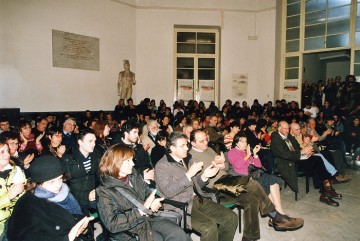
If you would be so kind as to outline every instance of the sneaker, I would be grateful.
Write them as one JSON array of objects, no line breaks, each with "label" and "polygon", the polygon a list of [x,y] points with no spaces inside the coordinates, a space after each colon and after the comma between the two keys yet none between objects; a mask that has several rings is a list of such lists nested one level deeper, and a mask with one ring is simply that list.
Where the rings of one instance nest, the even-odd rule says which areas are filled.
[{"label": "sneaker", "polygon": [[302,226],[303,228],[304,220],[300,218],[292,218],[286,215],[282,215],[278,213],[277,213],[275,218],[272,219],[272,224],[273,228],[277,231],[293,231],[301,228]]}]

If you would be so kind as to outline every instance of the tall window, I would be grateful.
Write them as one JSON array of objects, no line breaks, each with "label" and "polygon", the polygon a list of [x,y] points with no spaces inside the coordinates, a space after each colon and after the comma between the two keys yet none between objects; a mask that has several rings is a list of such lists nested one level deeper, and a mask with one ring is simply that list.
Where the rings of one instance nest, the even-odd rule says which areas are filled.
[{"label": "tall window", "polygon": [[175,88],[175,99],[179,100],[182,99],[186,101],[194,99],[198,101],[210,102],[213,101],[218,102],[218,87],[219,65],[219,29],[217,28],[208,29],[186,28],[175,28]]},{"label": "tall window", "polygon": [[350,25],[350,20],[351,0],[310,0],[305,2],[305,43],[304,50],[322,49],[326,48],[347,47],[351,44],[349,43]]}]

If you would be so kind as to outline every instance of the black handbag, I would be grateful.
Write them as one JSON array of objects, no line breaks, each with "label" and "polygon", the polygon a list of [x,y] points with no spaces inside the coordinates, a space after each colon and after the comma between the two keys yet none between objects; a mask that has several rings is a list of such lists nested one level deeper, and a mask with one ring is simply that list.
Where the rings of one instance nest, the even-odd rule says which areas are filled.
[{"label": "black handbag", "polygon": [[257,180],[260,178],[263,173],[265,173],[265,172],[262,167],[257,167],[252,164],[251,163],[248,167],[248,175],[254,179]]}]

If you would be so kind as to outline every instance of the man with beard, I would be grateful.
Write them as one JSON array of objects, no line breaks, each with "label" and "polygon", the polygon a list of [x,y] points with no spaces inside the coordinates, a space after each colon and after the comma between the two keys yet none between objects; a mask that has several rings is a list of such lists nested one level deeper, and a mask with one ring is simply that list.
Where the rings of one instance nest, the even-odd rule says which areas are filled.
[{"label": "man with beard", "polygon": [[147,122],[147,127],[148,133],[143,133],[141,140],[142,143],[144,148],[147,149],[144,147],[148,147],[147,151],[150,155],[152,148],[154,148],[155,147],[156,143],[155,141],[157,133],[159,132],[159,125],[157,121],[152,119]]}]

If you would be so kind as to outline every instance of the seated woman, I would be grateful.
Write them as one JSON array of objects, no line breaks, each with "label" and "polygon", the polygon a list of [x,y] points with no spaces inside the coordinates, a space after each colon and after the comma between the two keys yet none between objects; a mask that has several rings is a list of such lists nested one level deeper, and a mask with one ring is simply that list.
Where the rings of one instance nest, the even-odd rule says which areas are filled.
[{"label": "seated woman", "polygon": [[[134,150],[127,146],[120,144],[116,144],[108,149],[101,161],[99,167],[101,178],[101,184],[96,190],[98,197],[98,201],[97,205],[100,218],[109,235],[109,240],[114,241],[131,239],[124,231],[128,231],[136,233],[140,236],[140,240],[167,240],[171,241],[182,240],[191,240],[179,226],[170,220],[152,216],[150,212],[157,212],[162,205],[161,202],[164,198],[155,198],[155,191],[151,193],[151,191],[138,173],[133,168],[134,164],[133,160],[134,154]],[[133,199],[144,205],[144,210],[140,210],[131,200]],[[123,193],[116,189],[121,189]]]},{"label": "seated woman", "polygon": [[65,153],[66,149],[65,145],[61,145],[62,141],[62,129],[54,126],[50,128],[49,128],[47,132],[47,137],[50,141],[50,143],[46,146],[44,146],[44,148],[41,154],[44,156],[45,155],[52,155],[56,157],[62,158],[63,154]]},{"label": "seated woman", "polygon": [[240,122],[238,121],[232,121],[229,126],[230,128],[230,132],[224,136],[224,143],[227,149],[227,150],[231,150],[232,143],[235,136],[240,130]]},{"label": "seated woman", "polygon": [[[27,192],[17,202],[8,223],[8,241],[28,241],[33,240],[42,241],[83,240],[94,240],[91,234],[89,238],[86,234],[92,233],[87,228],[88,223],[92,218],[87,217],[83,218],[79,204],[69,191],[67,185],[63,183],[63,171],[61,162],[58,158],[51,156],[43,156],[33,161],[29,169],[32,180],[28,182],[26,188]],[[81,239],[76,238],[81,234]]]},{"label": "seated woman", "polygon": [[25,153],[32,152],[36,151],[36,156],[41,153],[41,152],[43,148],[40,142],[44,135],[44,133],[39,135],[36,139],[35,139],[31,129],[31,123],[28,121],[24,120],[20,120],[18,125],[20,138],[21,142],[19,150],[19,152],[23,152]]},{"label": "seated woman", "polygon": [[110,141],[108,140],[108,136],[110,133],[110,128],[107,123],[107,122],[98,120],[94,125],[93,128],[92,128],[96,137],[96,143],[94,151],[101,157],[106,151],[110,145]]},{"label": "seated woman", "polygon": [[[247,176],[249,175],[248,170],[249,165],[252,164],[256,167],[262,167],[261,162],[257,154],[260,149],[260,145],[256,145],[253,150],[253,156],[251,155],[250,146],[247,142],[247,138],[245,134],[239,132],[234,138],[231,151],[229,151],[228,156],[228,160],[232,165],[236,173]],[[284,211],[281,204],[280,192],[280,188],[283,184],[282,179],[276,176],[265,173],[263,173],[257,181],[258,181],[263,188],[265,192],[274,205],[276,209],[280,214],[285,215]]]},{"label": "seated woman", "polygon": [[154,167],[158,161],[165,155],[167,138],[168,136],[167,132],[161,130],[161,131],[158,132],[155,139],[156,144],[154,148],[151,151],[151,161]]},{"label": "seated woman", "polygon": [[6,235],[8,219],[11,214],[15,204],[23,193],[24,189],[25,180],[25,176],[20,167],[16,166],[10,159],[9,146],[2,140],[0,140],[0,201],[1,205],[0,214],[0,240],[7,240]]}]

